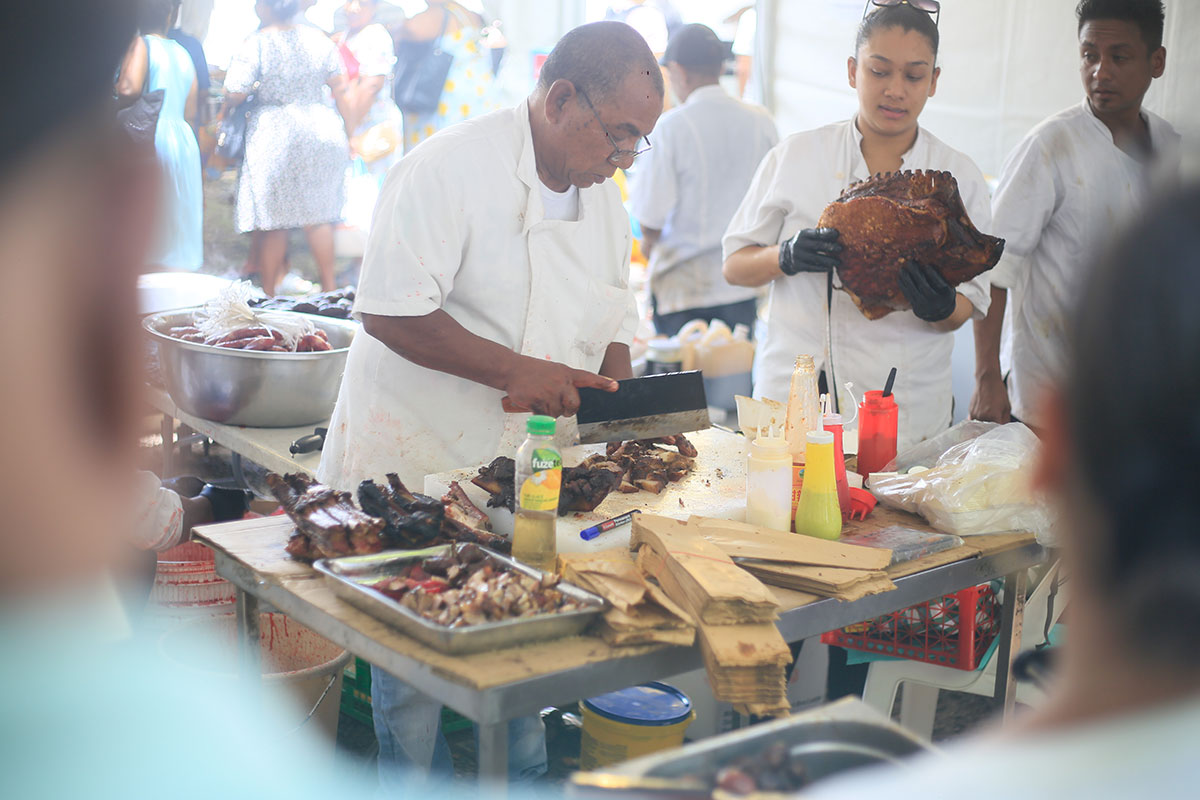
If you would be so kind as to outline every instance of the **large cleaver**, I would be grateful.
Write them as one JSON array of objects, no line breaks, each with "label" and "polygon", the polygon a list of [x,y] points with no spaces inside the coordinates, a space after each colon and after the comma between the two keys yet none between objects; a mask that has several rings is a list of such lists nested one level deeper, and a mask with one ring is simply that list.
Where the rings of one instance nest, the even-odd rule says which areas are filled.
[{"label": "large cleaver", "polygon": [[702,376],[700,371],[687,371],[619,381],[618,391],[611,392],[590,388],[579,388],[581,404],[576,418],[580,442],[584,444],[653,438],[706,429],[711,426]]}]

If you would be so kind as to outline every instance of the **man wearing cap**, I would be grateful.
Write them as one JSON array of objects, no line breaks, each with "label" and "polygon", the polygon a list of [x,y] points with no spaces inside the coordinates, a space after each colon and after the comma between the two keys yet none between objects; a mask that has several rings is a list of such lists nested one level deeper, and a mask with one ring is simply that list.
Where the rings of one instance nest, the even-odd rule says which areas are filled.
[{"label": "man wearing cap", "polygon": [[660,63],[666,66],[679,105],[663,115],[655,132],[654,147],[639,160],[631,189],[631,208],[642,229],[641,247],[648,258],[655,327],[660,334],[673,335],[691,319],[720,319],[731,326],[744,322],[752,329],[758,304],[756,289],[731,286],[722,277],[721,237],[749,186],[761,159],[780,139],[768,111],[729,96],[718,83],[729,50],[709,27],[694,23],[680,28],[671,38]]}]

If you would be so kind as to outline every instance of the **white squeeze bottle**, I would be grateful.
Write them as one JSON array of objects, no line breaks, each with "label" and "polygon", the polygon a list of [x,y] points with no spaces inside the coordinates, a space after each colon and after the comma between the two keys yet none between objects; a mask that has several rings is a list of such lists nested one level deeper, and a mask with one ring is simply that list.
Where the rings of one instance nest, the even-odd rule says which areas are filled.
[{"label": "white squeeze bottle", "polygon": [[813,356],[804,354],[797,356],[790,387],[784,436],[787,440],[790,453],[794,462],[805,463],[806,435],[809,431],[822,431],[822,420],[817,375]]},{"label": "white squeeze bottle", "polygon": [[556,426],[555,419],[546,416],[534,415],[527,422],[527,438],[518,450],[515,459],[515,496],[516,500],[512,555],[515,559],[535,568],[552,573],[556,572],[556,527],[562,468],[562,460],[553,440]]},{"label": "white squeeze bottle", "polygon": [[778,531],[791,532],[791,505],[793,476],[792,459],[786,439],[769,429],[768,435],[759,435],[750,443],[747,464],[747,486],[746,523]]}]

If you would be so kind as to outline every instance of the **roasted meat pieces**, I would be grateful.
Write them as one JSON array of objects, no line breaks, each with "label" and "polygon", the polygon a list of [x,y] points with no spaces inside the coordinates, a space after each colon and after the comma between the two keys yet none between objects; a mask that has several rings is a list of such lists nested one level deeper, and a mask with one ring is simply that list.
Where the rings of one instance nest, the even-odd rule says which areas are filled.
[{"label": "roasted meat pieces", "polygon": [[578,610],[581,606],[557,589],[558,576],[544,574],[540,579],[512,570],[474,544],[456,544],[448,556],[429,558],[408,567],[398,575],[378,581],[369,587],[439,625],[455,628],[529,616]]},{"label": "roasted meat pieces", "polygon": [[297,527],[287,545],[287,552],[298,560],[311,561],[321,558],[376,553],[386,549],[413,549],[451,542],[478,543],[507,553],[511,546],[507,539],[491,532],[487,516],[472,503],[456,482],[452,483],[449,492],[440,501],[408,490],[396,474],[389,474],[387,487],[366,480],[359,486],[358,495],[362,510],[356,507],[349,493],[336,491],[299,474],[279,475],[272,473],[266,477],[272,491]]},{"label": "roasted meat pieces", "polygon": [[287,544],[287,552],[297,559],[310,561],[318,558],[377,553],[385,549],[381,533],[385,525],[383,520],[364,513],[355,507],[349,494],[320,484],[301,474],[280,475],[269,472],[267,482],[272,492],[296,526],[296,531]]},{"label": "roasted meat pieces", "polygon": [[948,172],[914,170],[880,174],[847,188],[821,215],[818,226],[838,229],[843,249],[838,273],[842,286],[867,319],[878,319],[893,311],[911,308],[898,283],[901,266],[913,261],[932,266],[950,285],[956,286],[995,266],[1003,252],[1004,240],[981,233],[973,225],[962,202],[956,179]]},{"label": "roasted meat pieces", "polygon": [[[610,443],[604,455],[596,454],[586,459],[577,466],[564,468],[558,512],[560,516],[573,511],[593,511],[614,489],[627,494],[644,490],[658,495],[668,483],[680,480],[692,470],[697,450],[682,434],[653,440]],[[472,482],[489,493],[488,506],[515,509],[514,486],[514,463],[511,458],[499,457],[481,469]],[[672,451],[663,445],[677,448]]]}]

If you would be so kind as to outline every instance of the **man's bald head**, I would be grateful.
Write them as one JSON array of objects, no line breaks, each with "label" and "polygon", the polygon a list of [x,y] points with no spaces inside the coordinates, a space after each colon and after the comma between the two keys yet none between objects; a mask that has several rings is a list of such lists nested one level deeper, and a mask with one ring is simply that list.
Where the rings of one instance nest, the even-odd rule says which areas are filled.
[{"label": "man's bald head", "polygon": [[621,22],[602,21],[583,25],[573,29],[563,36],[553,49],[540,71],[538,85],[540,91],[547,91],[557,80],[567,80],[595,102],[600,103],[632,73],[640,72],[648,76],[659,97],[663,96],[665,90],[661,71],[655,58],[645,41],[635,29]]}]

